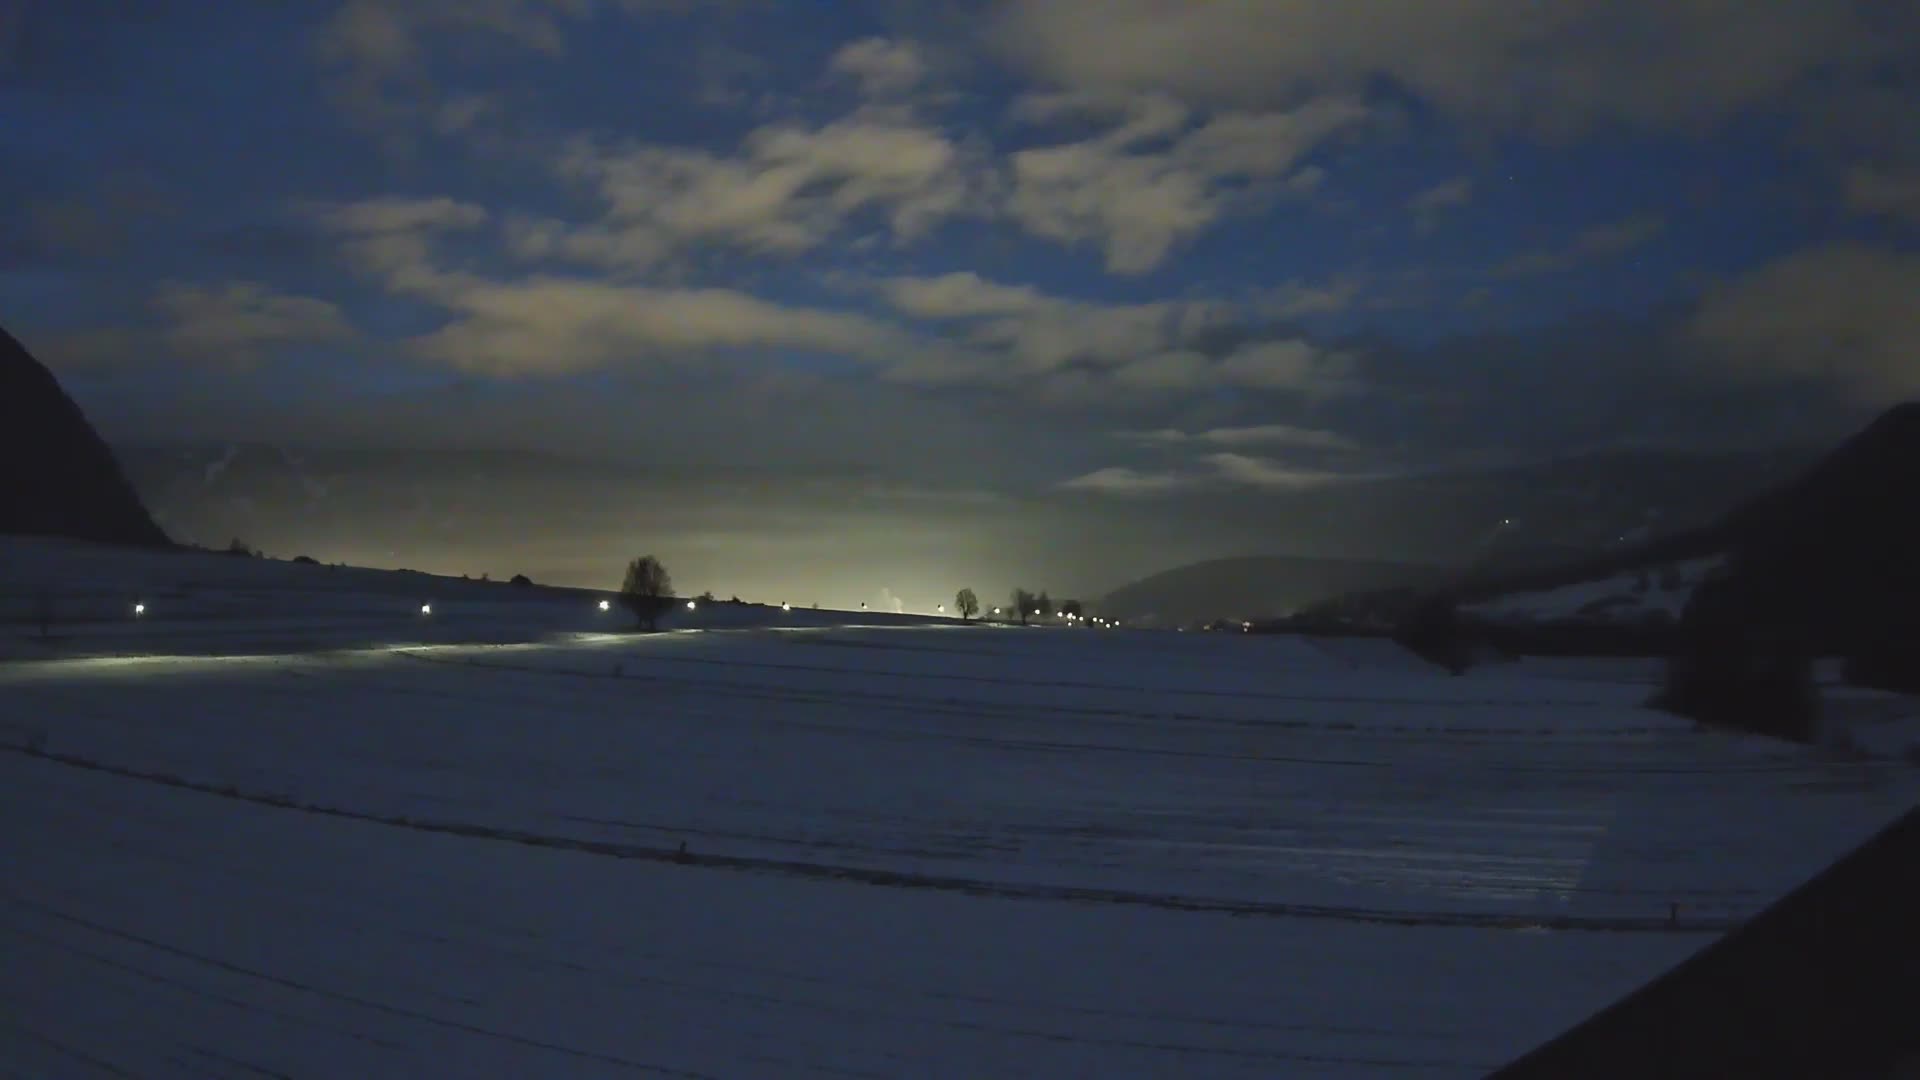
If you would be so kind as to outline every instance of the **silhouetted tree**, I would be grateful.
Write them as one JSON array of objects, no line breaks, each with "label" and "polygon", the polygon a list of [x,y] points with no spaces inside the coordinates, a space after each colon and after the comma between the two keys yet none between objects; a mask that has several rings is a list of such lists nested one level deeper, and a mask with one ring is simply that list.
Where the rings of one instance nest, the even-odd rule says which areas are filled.
[{"label": "silhouetted tree", "polygon": [[1079,617],[1084,615],[1084,607],[1081,601],[1069,599],[1060,602],[1059,609],[1061,614]]},{"label": "silhouetted tree", "polygon": [[1037,612],[1037,601],[1034,594],[1023,588],[1014,588],[1011,597],[1011,606],[1018,617],[1021,624],[1026,625],[1031,615]]},{"label": "silhouetted tree", "polygon": [[628,566],[620,593],[620,600],[650,631],[656,629],[658,617],[668,610],[674,595],[670,576],[661,562],[650,554],[633,560]]},{"label": "silhouetted tree", "polygon": [[304,555],[299,555],[293,558],[292,562],[296,564],[307,565],[318,565],[317,560],[310,556]]},{"label": "silhouetted tree", "polygon": [[956,594],[955,603],[955,609],[961,614],[963,621],[972,619],[980,610],[979,602],[975,593],[971,588],[963,588]]},{"label": "silhouetted tree", "polygon": [[1034,604],[1035,611],[1041,618],[1050,617],[1054,612],[1054,604],[1046,591],[1042,590]]},{"label": "silhouetted tree", "polygon": [[510,586],[528,587],[532,585],[530,578],[524,574],[514,574],[510,580]]}]

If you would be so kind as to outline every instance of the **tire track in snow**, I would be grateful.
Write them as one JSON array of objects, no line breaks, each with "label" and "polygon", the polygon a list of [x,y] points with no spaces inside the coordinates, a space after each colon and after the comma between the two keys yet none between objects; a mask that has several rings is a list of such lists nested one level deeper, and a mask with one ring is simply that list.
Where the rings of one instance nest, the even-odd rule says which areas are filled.
[{"label": "tire track in snow", "polygon": [[765,857],[687,853],[671,848],[586,839],[445,820],[420,819],[297,801],[283,795],[256,792],[39,749],[8,746],[1,749],[50,763],[273,808],[418,831],[631,860],[879,886],[922,889],[1009,899],[1123,905],[1246,916],[1312,919],[1385,925],[1486,929],[1653,933],[1725,933],[1744,921],[1732,918],[1687,918],[1550,914],[1527,916],[1494,913],[1399,910],[1335,905],[1245,901],[1144,891],[1001,881]]}]

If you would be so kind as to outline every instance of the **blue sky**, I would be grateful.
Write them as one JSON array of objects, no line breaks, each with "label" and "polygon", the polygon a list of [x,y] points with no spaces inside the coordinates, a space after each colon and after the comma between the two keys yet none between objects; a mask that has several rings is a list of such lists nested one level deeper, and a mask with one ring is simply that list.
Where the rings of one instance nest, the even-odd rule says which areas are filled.
[{"label": "blue sky", "polygon": [[110,436],[500,444],[702,463],[857,464],[931,482],[1134,498],[1193,488],[1286,489],[1439,462],[1520,459],[1626,443],[1819,439],[1920,388],[1920,25],[1907,5],[1827,0],[1629,2],[1484,0],[1168,4],[1153,0],[802,4],[727,0],[354,0],[266,5],[132,5],[101,0],[0,0],[0,319],[60,373]]}]

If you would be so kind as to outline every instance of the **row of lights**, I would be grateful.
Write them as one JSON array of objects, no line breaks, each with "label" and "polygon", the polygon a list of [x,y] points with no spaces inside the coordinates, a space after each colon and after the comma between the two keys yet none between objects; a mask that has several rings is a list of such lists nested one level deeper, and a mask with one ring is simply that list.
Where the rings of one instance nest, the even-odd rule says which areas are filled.
[{"label": "row of lights", "polygon": [[[1069,614],[1064,617],[1069,621],[1082,620],[1102,625],[1115,625],[1096,617],[1083,617]],[[132,613],[136,618],[145,616],[148,607],[142,602],[137,602],[132,605]],[[611,602],[605,598],[597,602],[598,611],[607,612],[611,610]],[[419,609],[421,616],[432,616],[432,603],[422,603]],[[688,611],[697,610],[697,601],[688,599],[686,606]],[[783,601],[780,608],[784,612],[791,612],[791,604]],[[998,606],[992,609],[992,615],[999,616],[1003,610]],[[937,612],[944,613],[944,604],[935,606]],[[867,603],[861,602],[861,610],[867,609]]]}]

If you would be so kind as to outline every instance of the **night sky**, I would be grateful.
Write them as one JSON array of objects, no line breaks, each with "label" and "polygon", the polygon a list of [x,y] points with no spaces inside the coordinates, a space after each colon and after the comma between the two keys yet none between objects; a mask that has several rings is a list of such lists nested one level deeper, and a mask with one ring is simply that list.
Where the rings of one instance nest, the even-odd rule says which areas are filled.
[{"label": "night sky", "polygon": [[[854,472],[898,497],[955,508],[1132,506],[1204,492],[1225,500],[1454,463],[1499,463],[1623,445],[1725,446],[1826,439],[1920,389],[1920,8],[1902,0],[1049,0],[817,3],[710,0],[376,0],[208,4],[134,0],[0,0],[0,321],[50,364],[111,441],[260,439],[309,445],[519,447],[687,468]],[[973,550],[965,569],[1011,581],[1018,573]],[[833,536],[814,529],[820,568],[835,560]]]}]

